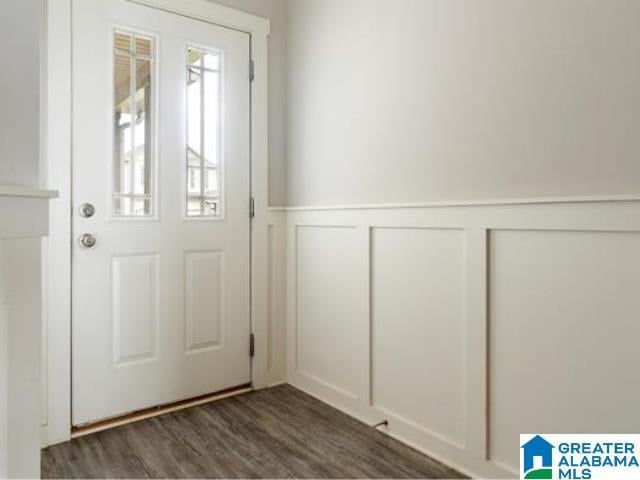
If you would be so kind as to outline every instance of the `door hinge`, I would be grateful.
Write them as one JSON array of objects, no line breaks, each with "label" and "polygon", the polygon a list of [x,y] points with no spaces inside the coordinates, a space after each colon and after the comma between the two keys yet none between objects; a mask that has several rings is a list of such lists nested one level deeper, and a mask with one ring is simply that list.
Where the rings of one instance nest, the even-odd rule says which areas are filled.
[{"label": "door hinge", "polygon": [[255,337],[253,333],[250,334],[249,349],[250,357],[254,357],[255,355]]},{"label": "door hinge", "polygon": [[254,81],[255,77],[255,65],[253,60],[251,59],[250,58],[249,65],[249,79],[250,81]]},{"label": "door hinge", "polygon": [[255,216],[255,198],[253,197],[250,198],[249,211],[249,215],[252,220]]}]

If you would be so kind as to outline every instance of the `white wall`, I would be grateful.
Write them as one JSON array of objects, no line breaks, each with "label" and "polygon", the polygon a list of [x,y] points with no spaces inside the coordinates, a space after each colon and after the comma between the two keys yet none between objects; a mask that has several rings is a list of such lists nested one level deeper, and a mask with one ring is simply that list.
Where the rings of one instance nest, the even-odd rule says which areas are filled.
[{"label": "white wall", "polygon": [[2,65],[2,72],[0,76],[0,103],[3,112],[0,116],[0,184],[5,183],[28,185],[39,184],[40,148],[40,93],[42,46],[41,30],[44,19],[44,0],[39,0],[0,1],[0,61]]},{"label": "white wall", "polygon": [[288,201],[290,205],[342,204],[635,192],[640,190],[640,137],[636,128],[640,121],[640,1],[620,0],[294,0],[289,3],[288,58]]},{"label": "white wall", "polygon": [[278,206],[286,204],[286,57],[286,0],[210,0],[216,3],[266,18],[271,21],[271,33],[269,37],[269,158],[270,165],[269,188],[270,205]]}]

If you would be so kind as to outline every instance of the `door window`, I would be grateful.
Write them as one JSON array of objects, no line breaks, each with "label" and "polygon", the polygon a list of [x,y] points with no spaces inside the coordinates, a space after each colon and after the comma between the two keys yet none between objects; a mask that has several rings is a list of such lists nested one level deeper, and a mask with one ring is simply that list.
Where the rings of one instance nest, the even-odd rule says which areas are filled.
[{"label": "door window", "polygon": [[153,99],[155,87],[153,62],[154,44],[153,38],[125,31],[115,30],[114,36],[114,141],[112,211],[114,217],[137,217],[152,216],[154,212],[153,186],[154,164],[152,147],[153,125]]},{"label": "door window", "polygon": [[187,217],[218,217],[222,216],[221,151],[221,141],[221,56],[219,52],[207,50],[198,47],[188,46],[186,64],[187,114],[187,144],[186,148],[187,182]]}]

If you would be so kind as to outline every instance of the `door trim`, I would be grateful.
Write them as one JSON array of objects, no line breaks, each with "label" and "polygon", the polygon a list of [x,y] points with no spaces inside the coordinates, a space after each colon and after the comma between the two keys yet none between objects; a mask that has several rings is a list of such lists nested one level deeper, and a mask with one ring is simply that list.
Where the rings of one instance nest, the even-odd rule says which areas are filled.
[{"label": "door trim", "polygon": [[[50,204],[50,236],[43,246],[43,333],[43,410],[42,444],[45,446],[71,440],[71,292],[72,224],[71,220],[72,198],[71,168],[72,164],[72,0],[46,0],[47,17],[46,34],[46,83],[43,87],[45,95],[47,184],[59,190],[60,197]],[[114,0],[135,3],[242,31],[250,35],[250,56],[254,63],[255,78],[251,84],[250,98],[251,112],[251,194],[255,201],[255,213],[251,228],[251,329],[255,337],[255,356],[251,359],[253,389],[268,387],[267,343],[268,335],[268,200],[269,196],[268,133],[268,37],[270,30],[269,20],[203,0]]]}]

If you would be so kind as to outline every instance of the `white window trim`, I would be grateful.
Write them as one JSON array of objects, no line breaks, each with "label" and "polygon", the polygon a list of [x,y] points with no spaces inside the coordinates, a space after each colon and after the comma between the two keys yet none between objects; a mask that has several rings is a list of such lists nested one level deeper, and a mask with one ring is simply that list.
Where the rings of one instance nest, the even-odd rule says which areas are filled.
[{"label": "white window trim", "polygon": [[[42,442],[44,446],[70,440],[71,430],[71,215],[71,107],[72,103],[71,76],[71,0],[47,0],[46,65],[46,108],[47,139],[46,148],[48,177],[47,183],[60,191],[60,198],[51,205],[50,235],[46,249],[56,254],[48,255],[43,263],[45,304],[44,319],[48,328],[45,340],[44,404]],[[268,177],[267,43],[270,27],[269,20],[202,0],[126,0],[128,1],[245,32],[251,35],[250,45],[255,75],[251,90],[251,189],[255,204],[255,216],[252,224],[251,309],[251,327],[255,337],[255,355],[252,361],[252,380],[255,390],[268,386],[267,348],[268,270]]]}]

